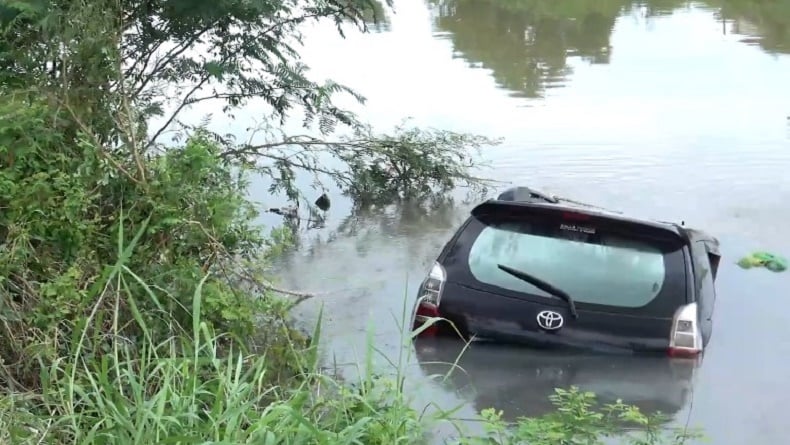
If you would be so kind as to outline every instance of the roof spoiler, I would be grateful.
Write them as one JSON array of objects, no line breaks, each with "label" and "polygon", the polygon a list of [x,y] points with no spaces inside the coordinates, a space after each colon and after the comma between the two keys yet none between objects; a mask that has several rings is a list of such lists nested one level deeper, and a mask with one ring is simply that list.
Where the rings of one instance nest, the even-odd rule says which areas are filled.
[{"label": "roof spoiler", "polygon": [[677,241],[684,241],[684,236],[681,231],[676,225],[632,218],[617,214],[605,213],[593,208],[568,207],[558,204],[536,201],[529,202],[519,201],[507,201],[495,199],[490,199],[475,206],[471,211],[471,215],[476,218],[488,215],[506,215],[511,218],[522,214],[543,215],[549,217],[556,217],[567,218],[576,222],[579,222],[579,215],[585,215],[592,221],[606,221],[606,224],[616,230],[627,232],[638,232],[645,236],[666,239],[670,238]]},{"label": "roof spoiler", "polygon": [[523,186],[516,186],[518,187],[513,187],[502,192],[496,199],[498,201],[521,202],[539,202],[541,201],[554,204],[559,203],[559,199],[556,197],[547,195],[539,191]]},{"label": "roof spoiler", "polygon": [[515,207],[520,208],[530,206],[530,203],[508,201],[493,199],[489,199],[475,206],[471,211],[471,216],[477,217],[489,214],[500,212],[507,208],[513,208]]}]

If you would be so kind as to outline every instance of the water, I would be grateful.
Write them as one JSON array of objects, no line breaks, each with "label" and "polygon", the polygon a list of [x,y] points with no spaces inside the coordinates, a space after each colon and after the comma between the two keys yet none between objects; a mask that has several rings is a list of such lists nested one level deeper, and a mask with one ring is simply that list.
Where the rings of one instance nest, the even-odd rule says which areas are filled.
[{"label": "water", "polygon": [[[784,410],[790,389],[790,329],[790,274],[740,270],[733,262],[752,249],[770,249],[790,256],[790,239],[785,235],[790,208],[790,81],[790,2],[714,1],[696,3],[667,0],[637,3],[628,1],[449,0],[430,4],[420,0],[399,0],[378,33],[339,38],[330,24],[308,30],[304,57],[317,78],[328,77],[351,85],[368,97],[366,117],[378,127],[388,128],[410,115],[416,124],[504,137],[506,143],[483,153],[497,179],[543,188],[557,194],[645,216],[681,221],[706,229],[720,238],[725,259],[719,276],[714,335],[701,365],[695,369],[629,359],[605,360],[593,357],[546,357],[511,348],[475,349],[461,363],[469,373],[440,384],[426,377],[438,369],[412,360],[406,369],[417,407],[431,402],[446,407],[463,404],[457,417],[472,417],[476,411],[493,405],[506,410],[508,417],[547,411],[545,399],[553,387],[576,384],[613,399],[618,397],[672,414],[677,423],[703,427],[716,444],[783,443],[787,434]],[[411,307],[417,285],[449,235],[465,216],[465,209],[436,208],[428,214],[414,209],[398,209],[387,214],[347,219],[348,203],[335,195],[327,229],[305,233],[304,248],[283,266],[286,285],[321,294],[299,306],[300,316],[309,321],[324,304],[326,349],[339,366],[360,362],[371,327],[376,348],[394,360],[399,352],[398,323]],[[423,361],[450,349],[428,344],[419,351]],[[269,201],[261,184],[254,197]]]}]

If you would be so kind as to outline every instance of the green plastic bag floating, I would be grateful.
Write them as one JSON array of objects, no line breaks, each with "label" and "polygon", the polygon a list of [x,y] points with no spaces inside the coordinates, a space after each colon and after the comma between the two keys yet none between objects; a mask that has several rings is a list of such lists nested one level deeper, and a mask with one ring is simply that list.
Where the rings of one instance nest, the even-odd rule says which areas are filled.
[{"label": "green plastic bag floating", "polygon": [[764,267],[775,272],[781,272],[786,270],[788,265],[787,259],[780,256],[765,252],[754,252],[738,261],[738,265],[744,269],[748,269],[754,267]]}]

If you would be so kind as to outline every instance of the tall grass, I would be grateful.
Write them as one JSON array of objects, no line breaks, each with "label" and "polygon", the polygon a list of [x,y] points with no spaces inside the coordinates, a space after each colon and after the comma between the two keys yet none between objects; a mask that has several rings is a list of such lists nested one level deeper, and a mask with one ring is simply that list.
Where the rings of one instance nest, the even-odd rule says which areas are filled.
[{"label": "tall grass", "polygon": [[[265,444],[372,444],[413,443],[422,436],[417,416],[404,404],[401,395],[373,379],[354,391],[317,372],[320,320],[308,346],[300,349],[298,344],[286,342],[291,369],[295,371],[289,380],[273,379],[268,374],[281,371],[281,357],[272,360],[265,351],[261,354],[245,353],[222,334],[215,333],[202,319],[202,280],[196,288],[192,300],[192,326],[186,330],[174,325],[172,336],[156,344],[143,316],[137,309],[140,297],[155,300],[161,308],[169,297],[150,287],[125,264],[145,226],[127,247],[122,245],[123,233],[119,234],[119,260],[107,272],[101,283],[105,291],[81,329],[72,338],[72,355],[56,360],[42,372],[42,390],[40,394],[17,394],[4,397],[0,406],[0,440],[4,443],[146,444],[242,444],[246,443]],[[106,299],[115,299],[114,308],[124,305],[131,306],[134,320],[118,320],[118,312],[102,313]],[[112,322],[114,335],[101,339],[93,338],[91,326],[100,319]],[[143,338],[132,340],[119,335],[118,326],[127,322],[136,323]],[[129,281],[136,282],[143,290],[142,295],[132,293]]]},{"label": "tall grass", "polygon": [[[222,352],[219,338],[198,321],[190,337],[175,337],[166,342],[137,351],[124,344],[117,344],[114,351],[93,363],[81,360],[53,366],[45,383],[46,405],[59,411],[60,418],[53,423],[52,430],[57,441],[90,445],[97,444],[211,443],[216,444],[290,444],[301,443],[332,444],[413,442],[418,425],[396,398],[385,401],[385,393],[373,394],[369,390],[353,392],[310,370],[315,368],[314,344],[304,355],[306,362],[298,364],[306,370],[299,385],[292,387],[271,386],[266,378],[269,368],[267,356],[247,356],[233,350]],[[199,307],[200,294],[195,293],[195,307]]]}]

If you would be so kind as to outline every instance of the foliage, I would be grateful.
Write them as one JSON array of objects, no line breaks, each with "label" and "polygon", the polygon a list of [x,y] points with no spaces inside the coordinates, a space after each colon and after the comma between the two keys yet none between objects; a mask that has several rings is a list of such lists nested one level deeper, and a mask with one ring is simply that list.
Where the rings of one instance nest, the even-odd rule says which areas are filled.
[{"label": "foliage", "polygon": [[[142,109],[151,113],[162,112],[165,98],[162,89],[175,85],[185,93],[177,97],[179,106],[215,99],[223,100],[230,106],[236,106],[249,98],[262,97],[283,117],[297,101],[310,111],[308,119],[318,119],[324,127],[331,126],[333,121],[349,121],[348,117],[329,102],[329,95],[347,89],[334,83],[316,84],[305,77],[306,67],[299,63],[294,45],[300,42],[299,25],[325,17],[334,19],[339,26],[347,20],[364,28],[362,17],[371,8],[369,0],[338,1],[272,0],[211,2],[184,0],[162,0],[142,2],[122,0],[78,1],[46,0],[38,2],[14,1],[5,5],[3,15],[7,29],[6,38],[16,48],[5,62],[16,75],[28,78],[45,77],[65,83],[64,87],[71,90],[83,85],[108,85],[110,90],[124,89]],[[224,92],[198,98],[201,87],[221,82]],[[81,43],[68,41],[76,33],[90,38]],[[87,64],[91,59],[104,62],[98,68]],[[114,65],[118,60],[131,62],[118,66]],[[92,76],[80,79],[86,69]],[[49,67],[43,62],[59,61]]]},{"label": "foliage", "polygon": [[[619,437],[631,445],[680,445],[690,439],[701,437],[699,432],[682,429],[667,429],[662,426],[662,418],[660,414],[648,415],[641,412],[637,407],[625,404],[620,401],[614,404],[608,404],[600,409],[595,409],[596,401],[595,395],[573,387],[569,389],[556,389],[555,394],[549,397],[558,410],[544,416],[535,418],[521,418],[513,428],[502,420],[502,412],[492,408],[484,410],[481,415],[486,427],[487,437],[468,437],[461,440],[459,445],[512,445],[527,443],[533,445],[567,445],[574,444],[603,445],[605,439],[611,437]],[[623,437],[624,429],[629,426],[631,430]]]},{"label": "foliage", "polygon": [[[220,160],[216,145],[198,133],[183,146],[139,164],[130,156],[121,158],[93,142],[89,136],[81,133],[69,142],[61,132],[60,122],[69,116],[51,108],[43,101],[19,95],[7,96],[0,106],[0,158],[4,159],[0,177],[0,231],[3,241],[0,251],[0,306],[4,341],[0,354],[16,376],[35,380],[36,371],[27,367],[38,362],[26,356],[56,358],[67,340],[99,301],[103,311],[111,302],[103,297],[107,291],[117,290],[118,284],[106,282],[106,265],[115,263],[119,242],[129,242],[131,234],[137,233],[136,249],[128,264],[155,287],[174,297],[165,302],[151,299],[141,301],[136,308],[125,300],[115,302],[127,321],[132,310],[140,310],[152,330],[166,337],[174,327],[191,324],[191,295],[201,275],[211,272],[203,288],[207,323],[218,329],[247,337],[251,333],[260,302],[235,288],[241,279],[238,267],[229,268],[243,259],[260,265],[258,253],[265,244],[259,229],[251,223],[257,214],[246,199],[245,170]],[[125,284],[136,290],[139,286],[134,280]],[[124,335],[138,336],[132,329]],[[97,325],[100,332],[107,326]]]},{"label": "foliage", "polygon": [[[265,295],[273,290],[264,273],[268,262],[286,249],[289,242],[281,230],[266,238],[252,223],[258,214],[246,197],[247,176],[253,168],[272,179],[273,189],[297,201],[301,192],[294,184],[295,169],[314,174],[329,172],[329,179],[345,185],[345,191],[360,198],[424,195],[427,186],[443,192],[460,181],[479,183],[467,171],[472,165],[465,151],[486,142],[481,138],[443,132],[405,131],[393,137],[375,135],[353,115],[332,105],[331,94],[351,90],[331,82],[320,85],[309,80],[296,52],[301,24],[323,18],[365,27],[367,0],[339,1],[279,0],[204,2],[161,0],[145,2],[109,1],[6,1],[0,11],[0,63],[5,68],[0,75],[0,156],[3,160],[0,183],[0,295],[2,378],[17,387],[41,387],[39,371],[58,357],[72,353],[70,339],[84,328],[92,332],[80,352],[93,359],[108,353],[110,331],[137,345],[148,334],[156,345],[192,322],[192,295],[201,276],[207,276],[202,289],[203,319],[211,328],[235,338],[240,348],[248,345],[257,323],[278,324],[287,305],[273,307]],[[218,100],[233,108],[254,97],[270,104],[268,144],[238,144],[197,125],[187,126],[187,138],[166,149],[157,140],[183,109],[200,101]],[[330,140],[311,137],[309,143],[275,129],[298,106],[308,127],[314,122],[325,137],[338,122],[351,126],[356,137]],[[170,297],[161,301],[142,288],[141,279],[113,282],[106,279],[122,244],[128,244],[134,235],[135,251],[128,253],[127,266],[154,288]],[[383,175],[367,179],[362,171],[386,160],[406,172],[390,183]],[[149,132],[151,117],[164,111],[166,97],[178,97],[161,129]],[[331,171],[322,166],[327,153],[341,163]],[[125,287],[130,295],[150,295],[133,302],[117,294]],[[430,156],[413,155],[424,147],[430,146]],[[128,323],[136,313],[144,323]],[[151,332],[138,331],[145,324]]]},{"label": "foliage", "polygon": [[[441,194],[449,184],[476,185],[483,181],[468,174],[474,152],[467,151],[498,141],[465,134],[397,128],[394,134],[376,134],[352,112],[339,108],[332,101],[337,94],[346,94],[364,103],[364,98],[353,90],[330,80],[319,84],[308,78],[308,68],[300,61],[301,27],[316,20],[334,20],[341,35],[349,24],[366,32],[370,14],[379,15],[382,4],[371,0],[276,0],[197,2],[183,0],[125,1],[50,0],[39,2],[11,2],[3,14],[6,33],[0,39],[0,60],[7,68],[0,77],[4,82],[44,85],[59,104],[78,116],[82,127],[90,128],[100,143],[122,144],[139,158],[162,146],[165,133],[176,132],[176,141],[197,130],[207,132],[206,121],[194,126],[180,121],[181,112],[195,105],[214,102],[230,115],[245,105],[255,106],[255,114],[265,118],[248,142],[240,143],[234,137],[211,133],[227,160],[258,161],[259,172],[272,178],[274,192],[278,190],[297,202],[301,193],[293,181],[298,171],[324,176],[319,180],[342,183],[344,191],[359,201],[388,199],[393,194],[412,197],[424,194],[425,185]],[[300,118],[308,135],[284,135],[278,128],[287,120]],[[406,179],[394,169],[376,171],[370,179],[365,171],[381,162],[414,172]],[[389,185],[380,195],[371,187],[350,185],[356,179]],[[430,146],[431,155],[427,166],[422,160],[424,148]],[[162,125],[150,129],[155,116]],[[332,138],[333,133],[346,135]]]},{"label": "foliage", "polygon": [[348,193],[367,202],[391,202],[395,199],[400,198],[421,202],[429,197],[445,195],[460,185],[468,185],[474,188],[484,185],[479,191],[485,192],[484,181],[470,175],[468,171],[475,167],[474,149],[496,142],[486,138],[438,130],[423,130],[398,126],[394,135],[383,135],[377,138],[368,136],[367,144],[360,144],[360,149],[338,155],[350,166],[351,176],[344,189]]},{"label": "foliage", "polygon": [[[333,181],[338,188],[358,204],[366,205],[387,204],[402,200],[422,203],[442,197],[459,186],[469,187],[473,193],[484,193],[491,181],[473,176],[470,171],[479,166],[476,156],[482,146],[499,144],[499,140],[468,134],[461,134],[443,130],[408,127],[405,121],[394,128],[393,134],[378,134],[366,126],[358,126],[352,135],[330,140],[303,135],[285,137],[283,141],[256,145],[245,144],[224,152],[223,157],[230,159],[242,158],[251,161],[257,158],[272,162],[256,170],[271,178],[270,193],[283,193],[296,199],[300,194],[293,181],[293,167],[308,171]],[[326,157],[337,161],[334,168]]]}]

